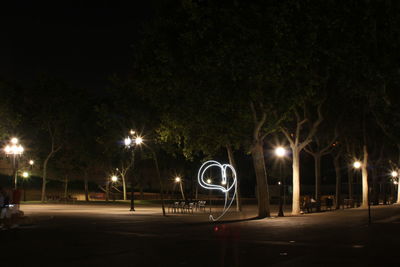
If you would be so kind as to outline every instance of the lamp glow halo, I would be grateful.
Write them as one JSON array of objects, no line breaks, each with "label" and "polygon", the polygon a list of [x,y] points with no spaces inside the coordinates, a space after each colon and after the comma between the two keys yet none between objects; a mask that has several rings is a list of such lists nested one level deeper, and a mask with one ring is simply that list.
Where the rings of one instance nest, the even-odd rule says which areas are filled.
[{"label": "lamp glow halo", "polygon": [[[237,179],[236,172],[232,165],[228,164],[221,164],[213,159],[202,164],[199,170],[198,175],[198,181],[201,187],[210,190],[217,190],[221,191],[224,195],[224,205],[222,213],[218,217],[214,218],[214,216],[210,214],[209,218],[213,221],[219,220],[228,210],[232,204],[235,198],[237,190]],[[207,183],[204,177],[207,170],[214,167],[220,168],[222,180],[220,184],[226,185],[224,186],[215,184]],[[228,184],[227,173],[228,168],[231,172],[233,181],[231,185]],[[229,193],[233,188],[233,194],[232,198],[228,201]]]}]

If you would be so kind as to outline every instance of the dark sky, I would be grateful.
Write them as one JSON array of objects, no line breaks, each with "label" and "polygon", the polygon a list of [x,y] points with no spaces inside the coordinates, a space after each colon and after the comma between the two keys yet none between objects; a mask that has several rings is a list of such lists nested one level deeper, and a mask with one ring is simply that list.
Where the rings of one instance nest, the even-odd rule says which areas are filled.
[{"label": "dark sky", "polygon": [[64,79],[75,85],[93,88],[105,86],[108,77],[113,73],[125,73],[131,62],[132,46],[138,39],[138,33],[143,22],[149,20],[154,10],[150,1],[95,1],[91,4],[86,1],[51,1],[53,2],[15,0],[13,4],[0,5],[0,78],[29,81],[39,73],[44,73]]}]

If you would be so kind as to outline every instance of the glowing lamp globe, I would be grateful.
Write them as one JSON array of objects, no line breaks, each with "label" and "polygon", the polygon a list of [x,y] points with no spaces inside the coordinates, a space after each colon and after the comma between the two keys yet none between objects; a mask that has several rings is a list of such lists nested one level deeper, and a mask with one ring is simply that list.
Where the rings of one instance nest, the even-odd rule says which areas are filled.
[{"label": "glowing lamp globe", "polygon": [[141,137],[136,137],[135,142],[138,146],[139,145],[142,143],[143,143],[143,138]]},{"label": "glowing lamp globe", "polygon": [[275,150],[275,155],[279,157],[281,157],[285,156],[286,152],[286,150],[282,147],[277,147]]},{"label": "glowing lamp globe", "polygon": [[359,169],[361,166],[362,165],[360,161],[355,161],[353,164],[353,166],[354,168]]},{"label": "glowing lamp globe", "polygon": [[130,146],[132,141],[132,140],[128,137],[124,139],[124,142],[125,146]]}]

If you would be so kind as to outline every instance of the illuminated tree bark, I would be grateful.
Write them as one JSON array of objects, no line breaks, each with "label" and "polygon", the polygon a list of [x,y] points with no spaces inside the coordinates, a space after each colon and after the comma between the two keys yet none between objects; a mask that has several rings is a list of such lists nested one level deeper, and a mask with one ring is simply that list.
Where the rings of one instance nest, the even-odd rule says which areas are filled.
[{"label": "illuminated tree bark", "polygon": [[363,147],[363,162],[361,167],[362,175],[362,202],[361,207],[363,208],[367,208],[369,199],[368,198],[368,192],[369,188],[368,183],[368,173],[367,169],[368,163],[368,156],[367,147],[365,144]]},{"label": "illuminated tree bark", "polygon": [[[397,187],[397,199],[396,204],[400,204],[400,185],[398,182]],[[399,178],[396,180],[399,181]],[[399,171],[398,172],[399,174]]]},{"label": "illuminated tree bark", "polygon": [[301,204],[300,197],[300,151],[295,147],[291,147],[292,151],[293,161],[292,165],[293,179],[293,183],[292,204],[292,214],[295,215],[300,214],[300,202]]}]

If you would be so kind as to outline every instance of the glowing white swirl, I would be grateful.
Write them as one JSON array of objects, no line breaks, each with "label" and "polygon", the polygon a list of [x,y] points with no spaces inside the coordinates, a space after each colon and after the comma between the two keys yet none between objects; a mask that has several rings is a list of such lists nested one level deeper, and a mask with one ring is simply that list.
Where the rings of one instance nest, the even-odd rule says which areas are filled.
[{"label": "glowing white swirl", "polygon": [[[198,174],[198,181],[201,186],[206,189],[211,190],[218,190],[222,192],[225,196],[224,207],[222,213],[215,219],[210,213],[210,220],[216,221],[222,217],[225,214],[232,204],[235,198],[237,190],[237,181],[236,172],[232,165],[228,164],[220,164],[218,161],[211,160],[204,163],[200,168]],[[208,184],[204,178],[204,175],[207,170],[213,167],[218,167],[221,172],[222,181],[220,183],[226,186],[223,186],[209,183]],[[227,177],[226,173],[227,169],[231,170],[232,176],[233,181],[231,185],[228,184]],[[229,192],[234,189],[233,195],[228,204]]]}]

